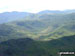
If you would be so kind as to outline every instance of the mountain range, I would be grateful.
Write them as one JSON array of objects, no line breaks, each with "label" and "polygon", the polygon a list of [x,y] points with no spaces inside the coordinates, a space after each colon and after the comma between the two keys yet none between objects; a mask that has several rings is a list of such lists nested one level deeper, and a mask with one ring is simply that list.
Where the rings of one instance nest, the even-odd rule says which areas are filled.
[{"label": "mountain range", "polygon": [[56,11],[44,10],[46,11],[42,11],[37,13],[21,12],[15,12],[17,11],[12,12],[8,12],[0,13],[0,56],[58,56],[58,52],[63,51],[75,51],[75,46],[74,44],[75,40],[74,42],[75,38],[75,10],[70,10],[60,11]]}]

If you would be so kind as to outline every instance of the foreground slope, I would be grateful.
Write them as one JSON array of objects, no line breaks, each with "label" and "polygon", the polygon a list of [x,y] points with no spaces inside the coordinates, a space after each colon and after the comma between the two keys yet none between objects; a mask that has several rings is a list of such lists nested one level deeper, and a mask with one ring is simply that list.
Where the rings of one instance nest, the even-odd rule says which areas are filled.
[{"label": "foreground slope", "polygon": [[75,44],[74,46],[75,42],[75,35],[71,36],[65,36],[61,38],[55,40],[47,41],[35,41],[29,38],[18,39],[14,40],[15,39],[10,40],[0,43],[0,56],[59,56],[58,53],[58,52],[63,51],[75,51]]}]

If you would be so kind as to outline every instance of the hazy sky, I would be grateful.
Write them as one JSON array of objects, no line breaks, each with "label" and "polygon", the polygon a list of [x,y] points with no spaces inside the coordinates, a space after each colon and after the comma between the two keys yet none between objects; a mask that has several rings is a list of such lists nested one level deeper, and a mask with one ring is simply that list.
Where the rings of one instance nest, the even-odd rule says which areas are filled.
[{"label": "hazy sky", "polygon": [[75,9],[75,0],[0,0],[0,12],[5,12],[10,11],[8,12],[13,11],[23,11],[36,13],[36,12],[44,10],[64,10],[71,9]]}]

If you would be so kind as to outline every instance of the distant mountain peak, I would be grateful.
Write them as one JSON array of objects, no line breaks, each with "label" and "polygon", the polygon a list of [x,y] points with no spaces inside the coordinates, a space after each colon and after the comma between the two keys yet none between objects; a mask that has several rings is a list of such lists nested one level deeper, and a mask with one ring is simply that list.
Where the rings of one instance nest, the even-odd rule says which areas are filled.
[{"label": "distant mountain peak", "polygon": [[64,11],[56,10],[47,10],[41,11],[37,14],[41,14],[50,13],[70,13],[75,12],[74,8],[73,10],[62,10]]}]

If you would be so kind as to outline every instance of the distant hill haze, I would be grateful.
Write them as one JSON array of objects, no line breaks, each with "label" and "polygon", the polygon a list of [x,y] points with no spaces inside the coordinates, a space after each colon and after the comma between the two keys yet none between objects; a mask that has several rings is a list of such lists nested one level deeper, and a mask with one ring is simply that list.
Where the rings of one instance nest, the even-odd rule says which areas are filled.
[{"label": "distant hill haze", "polygon": [[[33,14],[35,13],[24,12],[20,12],[14,11],[12,12],[8,12],[0,13],[0,23],[4,23],[16,20],[23,19],[24,19],[30,15],[35,15]],[[55,14],[68,13],[74,13],[75,11],[75,10],[66,10],[62,11],[56,10],[43,10],[45,11],[41,11],[39,12],[34,14],[39,14],[39,15],[42,14]],[[32,16],[32,17],[33,17],[34,16]]]},{"label": "distant hill haze", "polygon": [[12,21],[22,19],[31,14],[32,13],[24,12],[18,12],[14,11],[12,12],[8,12],[0,13],[0,23],[3,23]]},{"label": "distant hill haze", "polygon": [[51,13],[74,13],[75,11],[75,10],[62,10],[64,11],[56,10],[45,10],[38,13],[40,14]]}]

